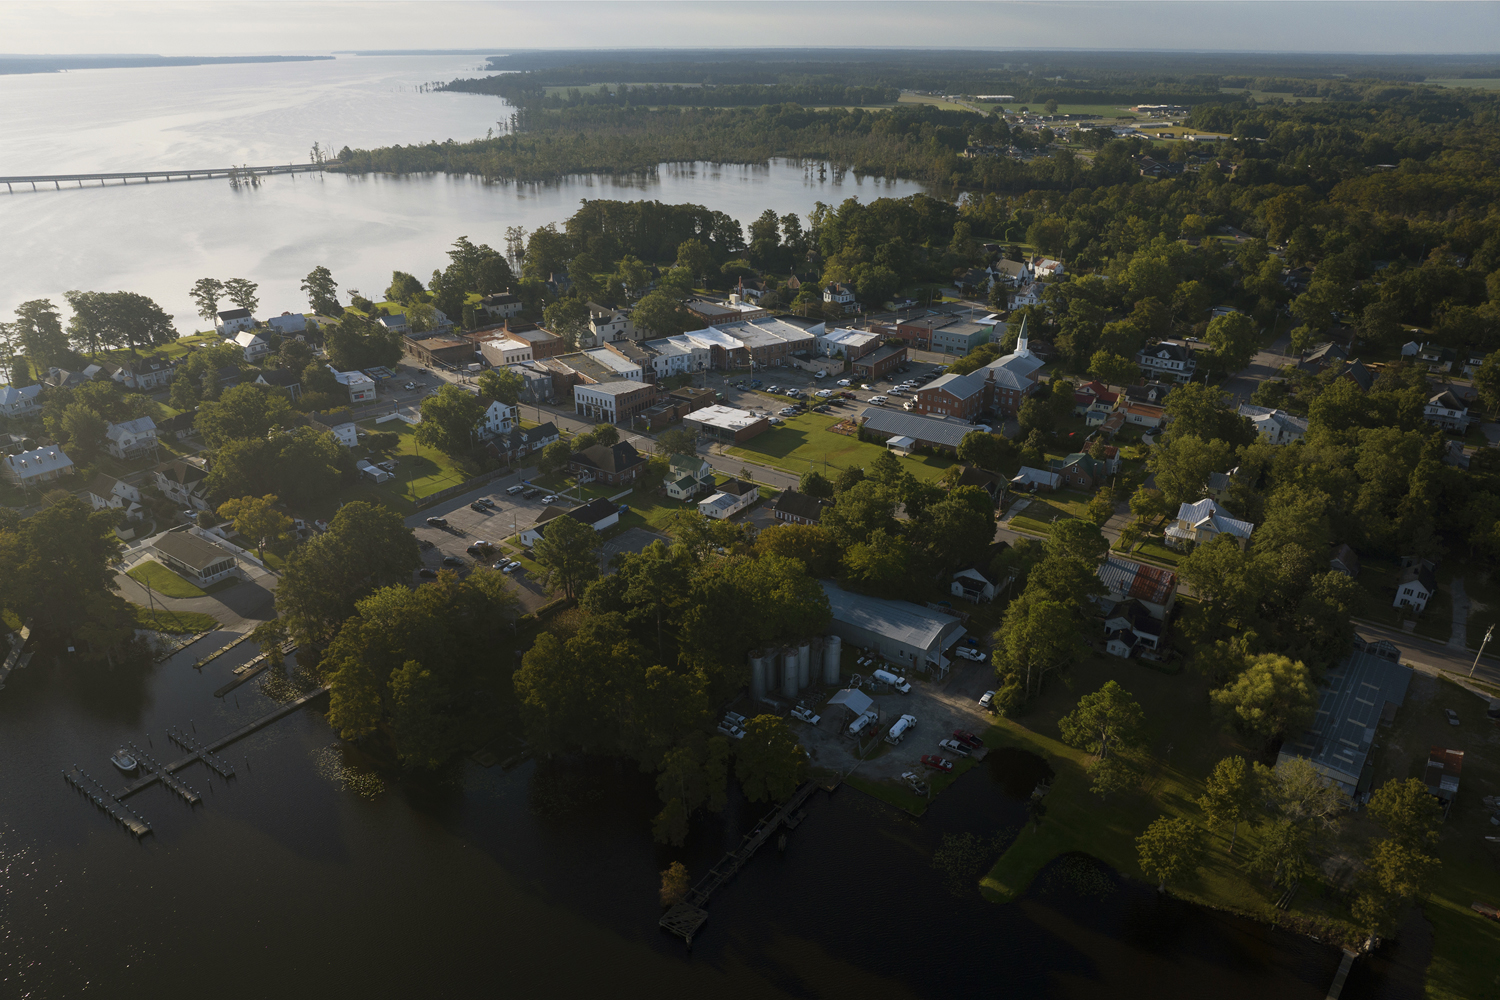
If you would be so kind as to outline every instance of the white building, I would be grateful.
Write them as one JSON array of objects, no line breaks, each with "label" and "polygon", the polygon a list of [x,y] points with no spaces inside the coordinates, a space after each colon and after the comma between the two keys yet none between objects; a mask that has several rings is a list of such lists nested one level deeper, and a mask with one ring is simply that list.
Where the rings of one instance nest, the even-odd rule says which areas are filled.
[{"label": "white building", "polygon": [[9,481],[18,485],[28,486],[51,481],[73,471],[73,463],[62,450],[54,446],[46,446],[15,455],[5,457],[5,475]]},{"label": "white building", "polygon": [[1044,286],[1038,282],[1033,282],[1024,285],[1008,296],[1008,305],[1011,310],[1032,306],[1041,305]]},{"label": "white building", "polygon": [[852,285],[837,283],[825,286],[823,290],[823,302],[828,303],[836,303],[845,307],[852,307],[856,302],[856,294]]},{"label": "white building", "polygon": [[484,412],[476,424],[475,433],[480,440],[487,440],[508,432],[516,426],[518,409],[501,401],[481,396],[480,401],[485,407]]},{"label": "white building", "polygon": [[1178,512],[1176,523],[1167,527],[1164,532],[1168,546],[1179,547],[1189,541],[1199,544],[1205,543],[1220,534],[1227,534],[1238,539],[1242,549],[1255,528],[1252,523],[1231,517],[1212,498],[1206,498],[1193,503],[1182,503]]},{"label": "white building", "polygon": [[718,491],[698,503],[697,509],[706,516],[715,519],[726,519],[754,503],[759,497],[758,488],[753,484],[736,479],[732,479],[718,487]]},{"label": "white building", "polygon": [[1190,349],[1184,343],[1170,342],[1164,342],[1141,349],[1136,356],[1136,363],[1149,378],[1169,377],[1180,384],[1191,380],[1196,370],[1196,362]]},{"label": "white building", "polygon": [[1398,577],[1393,607],[1410,607],[1419,612],[1423,611],[1436,592],[1438,587],[1432,565],[1424,559],[1406,567]]},{"label": "white building", "polygon": [[831,357],[846,357],[855,358],[879,346],[882,339],[880,334],[868,331],[840,328],[826,330],[815,336],[815,349],[818,354]]},{"label": "white building", "polygon": [[220,547],[203,534],[173,530],[156,537],[150,547],[164,564],[191,582],[203,587],[233,576],[238,576],[237,563],[234,554]]},{"label": "white building", "polygon": [[285,312],[279,316],[273,317],[267,320],[267,326],[281,336],[285,337],[305,332],[307,325],[306,316],[301,313]]},{"label": "white building", "polygon": [[156,449],[158,442],[157,428],[152,418],[148,416],[125,422],[107,424],[105,433],[107,449],[111,455],[121,459],[129,459],[139,457]]},{"label": "white building", "polygon": [[653,386],[634,380],[621,380],[612,382],[589,385],[581,384],[574,386],[575,413],[592,420],[613,423],[632,418],[648,405],[646,401],[654,398]]},{"label": "white building", "polygon": [[1250,419],[1258,435],[1264,440],[1273,445],[1283,445],[1302,440],[1308,428],[1308,421],[1304,418],[1297,417],[1279,409],[1256,406],[1249,404],[1241,404],[1237,411],[1239,415]]},{"label": "white building", "polygon": [[487,364],[492,367],[500,367],[530,362],[534,359],[532,343],[500,335],[479,342],[479,353]]},{"label": "white building", "polygon": [[219,312],[217,315],[215,328],[221,337],[228,338],[241,331],[253,329],[256,325],[256,321],[250,311],[246,309],[236,308]]},{"label": "white building", "polygon": [[636,333],[630,310],[613,308],[590,302],[588,306],[590,315],[589,324],[596,346],[624,339],[635,339]]},{"label": "white building", "polygon": [[196,510],[209,510],[207,495],[207,470],[202,459],[174,459],[160,464],[153,470],[157,487],[172,503],[185,508],[190,507]]},{"label": "white building", "polygon": [[328,369],[333,373],[337,381],[347,389],[350,403],[371,402],[375,401],[377,395],[375,381],[360,371],[339,372],[333,365],[327,365]]},{"label": "white building", "polygon": [[123,511],[128,519],[137,520],[142,518],[141,494],[138,488],[117,478],[100,472],[94,478],[86,489],[91,504],[94,510],[112,509]]},{"label": "white building", "polygon": [[1065,272],[1065,266],[1061,261],[1049,258],[1042,258],[1034,261],[1034,270],[1036,277],[1044,279],[1062,276]]},{"label": "white building", "polygon": [[1445,390],[1431,397],[1424,406],[1424,417],[1428,422],[1455,433],[1466,433],[1469,420],[1467,406],[1453,392]]},{"label": "white building", "polygon": [[255,363],[267,355],[270,349],[266,340],[251,330],[241,330],[234,335],[232,339],[234,344],[241,348],[244,359],[248,362]]},{"label": "white building", "polygon": [[349,409],[322,412],[314,411],[307,415],[308,424],[316,431],[331,433],[339,444],[345,447],[354,448],[358,443],[358,429]]},{"label": "white building", "polygon": [[602,347],[581,352],[602,366],[615,372],[622,378],[639,382],[643,380],[643,370],[640,364],[610,350]]},{"label": "white building", "polygon": [[11,417],[21,417],[40,412],[41,408],[39,397],[43,387],[39,384],[35,384],[18,388],[7,384],[0,387],[0,416]]}]

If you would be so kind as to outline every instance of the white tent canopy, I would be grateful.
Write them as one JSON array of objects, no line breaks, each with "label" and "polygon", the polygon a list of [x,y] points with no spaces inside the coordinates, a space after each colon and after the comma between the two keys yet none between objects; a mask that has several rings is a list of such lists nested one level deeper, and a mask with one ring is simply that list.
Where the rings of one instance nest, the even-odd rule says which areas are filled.
[{"label": "white tent canopy", "polygon": [[840,690],[829,700],[828,705],[843,705],[856,715],[861,715],[873,705],[873,700],[861,691],[854,688]]}]

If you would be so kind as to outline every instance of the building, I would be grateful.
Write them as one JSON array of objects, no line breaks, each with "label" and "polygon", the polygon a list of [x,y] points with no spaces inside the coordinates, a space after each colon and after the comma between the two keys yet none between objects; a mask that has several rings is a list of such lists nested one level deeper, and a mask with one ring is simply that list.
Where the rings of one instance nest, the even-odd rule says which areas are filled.
[{"label": "building", "polygon": [[112,509],[121,511],[129,520],[140,520],[143,516],[140,491],[137,487],[115,477],[102,473],[97,473],[84,490],[94,510]]},{"label": "building", "polygon": [[1380,722],[1393,720],[1408,688],[1412,671],[1400,663],[1400,649],[1385,640],[1371,643],[1356,635],[1351,653],[1326,673],[1313,723],[1302,735],[1283,744],[1277,764],[1298,757],[1306,759],[1347,796],[1361,795],[1370,789],[1373,768],[1370,754]]},{"label": "building", "polygon": [[352,413],[347,409],[323,411],[311,411],[306,417],[308,426],[320,433],[331,433],[339,444],[349,448],[357,447],[358,440],[358,431]]},{"label": "building", "polygon": [[257,323],[249,309],[237,308],[219,312],[216,319],[215,330],[221,337],[229,338],[240,332],[253,329]]},{"label": "building", "polygon": [[306,332],[307,320],[305,314],[299,313],[284,312],[283,314],[268,319],[266,325],[273,331],[283,337],[292,336]]},{"label": "building", "polygon": [[115,363],[105,363],[102,367],[104,372],[111,379],[124,385],[128,388],[150,391],[167,387],[170,383],[174,370],[172,364],[164,358],[156,356]]},{"label": "building", "polygon": [[1189,347],[1183,342],[1165,341],[1145,348],[1137,353],[1136,363],[1147,378],[1170,378],[1179,383],[1184,383],[1191,380],[1196,370],[1196,362]]},{"label": "building", "polygon": [[1030,351],[1026,325],[1024,320],[1014,352],[966,375],[946,375],[915,391],[912,412],[970,420],[987,410],[1011,417],[1018,412],[1025,399],[1039,391],[1038,374],[1044,363]]},{"label": "building", "polygon": [[1108,460],[1097,460],[1083,452],[1068,454],[1065,458],[1051,460],[1049,464],[1051,471],[1057,473],[1060,480],[1066,486],[1085,491],[1092,491],[1107,478],[1111,471]]},{"label": "building", "polygon": [[954,453],[965,435],[979,428],[959,420],[904,412],[880,407],[869,407],[860,414],[859,419],[863,430],[887,440],[896,437],[912,438],[912,448],[925,448]]},{"label": "building", "polygon": [[937,330],[955,321],[954,317],[944,314],[935,314],[911,319],[898,323],[895,329],[895,335],[915,349],[924,350],[929,348]]},{"label": "building", "polygon": [[1123,422],[1142,427],[1149,430],[1158,429],[1164,425],[1166,417],[1166,411],[1162,406],[1130,401],[1126,403],[1118,412],[1123,414]]},{"label": "building", "polygon": [[238,576],[237,562],[234,555],[210,541],[203,535],[181,530],[172,530],[156,537],[149,546],[163,563],[179,575],[201,588],[233,576]]},{"label": "building", "polygon": [[769,419],[741,409],[715,404],[695,410],[682,417],[684,425],[703,436],[738,444],[747,441],[764,432],[770,428]]},{"label": "building", "polygon": [[907,348],[903,345],[886,345],[852,362],[851,371],[855,377],[874,380],[885,378],[890,372],[907,363]]},{"label": "building", "polygon": [[991,284],[1000,283],[1007,287],[1014,288],[1030,283],[1036,279],[1028,263],[1001,258],[990,265]]},{"label": "building", "polygon": [[543,511],[534,525],[520,534],[521,541],[528,548],[533,547],[545,534],[549,525],[561,517],[568,517],[601,532],[618,523],[620,510],[613,502],[600,498],[570,510],[565,510],[557,506],[549,506]]},{"label": "building", "polygon": [[300,398],[301,389],[300,378],[296,373],[281,369],[276,369],[260,372],[255,380],[255,384],[263,385],[282,392],[294,401]]},{"label": "building", "polygon": [[1206,498],[1193,503],[1181,503],[1175,523],[1166,527],[1165,534],[1167,545],[1178,549],[1188,542],[1203,544],[1220,534],[1227,534],[1237,539],[1242,550],[1254,530],[1254,524],[1231,517],[1212,498]]},{"label": "building", "polygon": [[976,566],[969,566],[954,573],[949,590],[953,596],[960,597],[975,603],[992,600],[997,594],[997,581]]},{"label": "building", "polygon": [[831,501],[817,499],[792,489],[788,489],[775,498],[768,507],[777,520],[793,524],[818,524],[824,509],[833,505]]},{"label": "building", "polygon": [[1424,406],[1424,418],[1429,422],[1451,432],[1461,434],[1466,433],[1470,418],[1469,418],[1467,405],[1457,397],[1455,393],[1445,390],[1431,397]]},{"label": "building", "polygon": [[879,599],[845,591],[829,580],[820,581],[831,607],[832,617],[828,632],[893,664],[925,671],[931,666],[941,669],[949,665],[945,652],[967,633],[960,618],[908,602]]},{"label": "building", "polygon": [[[721,322],[708,329],[723,335],[744,348],[752,367],[779,367],[785,365],[795,356],[811,356],[816,348],[816,335],[795,324],[772,318],[767,313],[762,317],[734,322]],[[695,331],[688,336],[697,336],[708,331]]]},{"label": "building", "polygon": [[530,342],[513,338],[507,335],[492,335],[478,342],[479,353],[486,364],[491,367],[505,367],[525,363],[534,360],[532,346]]},{"label": "building", "polygon": [[1107,649],[1114,655],[1127,657],[1141,647],[1153,650],[1159,650],[1163,631],[1163,622],[1155,617],[1145,605],[1133,599],[1115,603],[1103,611],[1103,624],[1107,637]]},{"label": "building", "polygon": [[575,413],[591,421],[613,423],[628,423],[655,403],[656,391],[654,386],[634,380],[623,380],[590,385],[579,384],[574,386]]},{"label": "building", "polygon": [[606,348],[595,348],[581,352],[607,373],[606,377],[597,380],[601,382],[616,379],[622,379],[640,382],[644,380],[644,364],[648,359],[648,355],[628,344],[622,346],[633,348],[628,355],[619,346],[612,344]]},{"label": "building", "polygon": [[232,342],[241,349],[245,361],[252,363],[257,363],[269,353],[270,349],[268,342],[263,338],[251,330],[241,330],[232,336]]},{"label": "building", "polygon": [[385,330],[399,332],[405,334],[410,333],[410,326],[408,318],[404,312],[377,316],[374,321]]},{"label": "building", "polygon": [[532,403],[550,402],[554,397],[554,375],[543,367],[531,364],[507,365],[508,370],[520,376],[525,384],[519,397],[521,401]]},{"label": "building", "polygon": [[1010,482],[1011,488],[1018,491],[1028,491],[1033,492],[1038,489],[1053,490],[1061,488],[1063,484],[1062,477],[1058,472],[1022,466]]},{"label": "building", "polygon": [[697,298],[688,299],[682,307],[694,317],[709,325],[722,327],[726,324],[736,324],[740,322],[767,319],[771,317],[771,311],[757,305],[741,302],[737,295],[731,295],[728,301],[720,302]]},{"label": "building", "polygon": [[720,485],[718,491],[698,503],[697,509],[707,517],[715,519],[726,519],[749,506],[759,499],[758,488],[753,484],[734,478]]},{"label": "building", "polygon": [[822,296],[824,303],[837,304],[847,310],[855,310],[857,306],[857,296],[853,286],[841,283],[832,283],[823,288]]},{"label": "building", "polygon": [[1437,798],[1444,811],[1445,820],[1456,796],[1460,784],[1465,752],[1436,746],[1431,746],[1429,753],[1429,757],[1424,773],[1424,779],[1428,792]]},{"label": "building", "polygon": [[149,453],[154,453],[158,443],[157,428],[152,418],[148,416],[120,423],[107,423],[105,432],[106,448],[114,457],[124,460],[137,458]]},{"label": "building", "polygon": [[483,411],[475,426],[475,434],[478,441],[486,441],[497,437],[510,431],[516,426],[518,418],[517,408],[498,400],[492,399],[481,394],[478,398]]},{"label": "building", "polygon": [[966,354],[980,345],[990,341],[994,325],[965,320],[948,324],[933,331],[930,350],[960,355]]},{"label": "building", "polygon": [[1340,544],[1333,549],[1330,559],[1330,568],[1351,578],[1358,577],[1361,568],[1358,556],[1348,544]]},{"label": "building", "polygon": [[74,464],[63,451],[55,446],[45,446],[4,458],[6,479],[12,483],[24,487],[52,481],[72,472]]},{"label": "building", "polygon": [[569,469],[582,481],[618,485],[630,482],[637,478],[646,465],[646,458],[627,442],[620,442],[613,445],[596,444],[572,455],[569,460]]},{"label": "building", "polygon": [[14,418],[27,416],[40,412],[42,408],[39,399],[43,387],[39,383],[18,388],[7,384],[0,387],[0,416]]},{"label": "building", "polygon": [[421,366],[451,368],[463,366],[472,362],[474,353],[473,343],[465,339],[448,335],[426,335],[419,337],[408,334],[403,338],[404,350]]},{"label": "building", "polygon": [[494,318],[508,319],[517,315],[524,309],[524,304],[520,297],[508,291],[491,294],[483,297],[480,302],[480,307],[489,317]]},{"label": "building", "polygon": [[1110,553],[1095,573],[1108,592],[1106,598],[1096,599],[1102,606],[1106,600],[1111,608],[1128,600],[1138,601],[1157,621],[1164,620],[1175,602],[1177,583],[1175,575],[1171,571],[1124,559]]},{"label": "building", "polygon": [[345,387],[348,393],[350,403],[356,403],[375,402],[377,394],[375,381],[361,371],[340,372],[329,364],[328,369],[334,374],[336,380]]},{"label": "building", "polygon": [[590,300],[587,304],[589,315],[589,324],[594,344],[599,345],[622,339],[635,339],[636,329],[631,317],[631,310],[601,305]]},{"label": "building", "polygon": [[821,355],[831,357],[841,357],[851,361],[877,350],[882,344],[882,336],[877,332],[844,328],[835,328],[816,335],[814,350]]},{"label": "building", "polygon": [[1049,258],[1033,258],[1032,264],[1035,275],[1038,279],[1046,279],[1061,276],[1065,273],[1065,266],[1061,261]]},{"label": "building", "polygon": [[1308,421],[1304,418],[1297,417],[1282,410],[1246,404],[1240,404],[1237,410],[1238,415],[1249,419],[1262,440],[1274,445],[1287,445],[1302,440],[1308,428]]},{"label": "building", "polygon": [[567,347],[564,339],[533,324],[507,321],[505,328],[506,333],[510,338],[520,340],[530,344],[532,351],[532,360],[539,360],[563,354]]},{"label": "building", "polygon": [[669,471],[665,481],[665,487],[668,497],[679,500],[689,500],[714,489],[715,483],[714,471],[707,461],[696,456],[676,454],[669,457]]},{"label": "building", "polygon": [[210,507],[207,497],[207,465],[200,459],[173,459],[156,466],[153,471],[156,486],[165,497],[179,507],[206,510]]},{"label": "building", "polygon": [[1424,560],[1417,560],[1403,569],[1397,578],[1395,598],[1392,607],[1410,607],[1420,614],[1437,591],[1437,583],[1432,562]]}]

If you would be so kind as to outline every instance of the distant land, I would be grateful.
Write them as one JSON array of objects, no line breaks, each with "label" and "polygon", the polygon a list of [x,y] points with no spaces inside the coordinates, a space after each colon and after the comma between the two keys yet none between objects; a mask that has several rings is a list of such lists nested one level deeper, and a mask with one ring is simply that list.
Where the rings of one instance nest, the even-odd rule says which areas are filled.
[{"label": "distant land", "polygon": [[332,56],[289,56],[273,55],[251,56],[180,56],[168,57],[150,54],[80,55],[16,55],[0,54],[0,75],[9,74],[49,73],[78,69],[113,68],[129,68],[307,61],[332,59]]},{"label": "distant land", "polygon": [[406,49],[384,50],[335,50],[336,55],[352,54],[359,56],[432,56],[455,55],[484,55],[494,57],[500,54],[504,47],[496,47],[469,49]]}]

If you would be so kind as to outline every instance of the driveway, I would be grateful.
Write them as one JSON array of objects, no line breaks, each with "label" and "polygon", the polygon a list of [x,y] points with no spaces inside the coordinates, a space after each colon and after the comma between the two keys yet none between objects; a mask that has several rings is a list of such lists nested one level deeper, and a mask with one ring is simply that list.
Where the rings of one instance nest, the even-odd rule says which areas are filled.
[{"label": "driveway", "polygon": [[1231,396],[1234,404],[1247,403],[1262,381],[1279,375],[1281,368],[1294,360],[1287,355],[1290,345],[1289,334],[1282,334],[1267,348],[1256,352],[1248,366],[1222,384],[1222,389]]},{"label": "driveway", "polygon": [[171,611],[204,613],[213,617],[228,631],[246,631],[259,623],[275,617],[274,594],[279,578],[265,572],[230,588],[201,598],[178,599],[167,598],[154,591],[149,593],[143,585],[128,575],[121,573],[115,576],[120,595],[130,602],[144,606],[156,606]]}]

